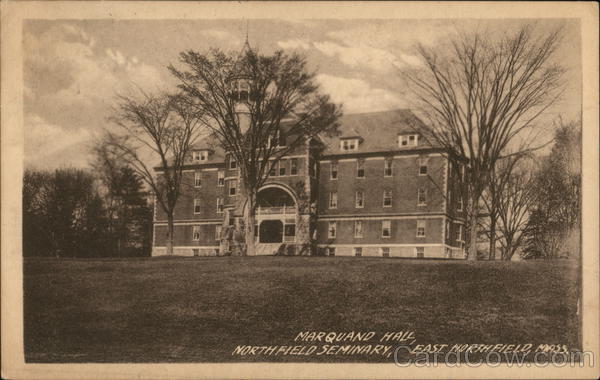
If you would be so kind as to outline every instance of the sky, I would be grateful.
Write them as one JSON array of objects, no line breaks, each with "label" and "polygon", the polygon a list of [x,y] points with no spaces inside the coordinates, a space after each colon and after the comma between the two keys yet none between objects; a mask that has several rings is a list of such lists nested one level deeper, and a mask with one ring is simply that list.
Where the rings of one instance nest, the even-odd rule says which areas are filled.
[{"label": "sky", "polygon": [[509,33],[525,22],[534,23],[541,33],[561,26],[564,36],[554,58],[566,68],[565,78],[566,88],[563,98],[543,115],[543,123],[549,125],[560,116],[567,120],[579,118],[581,107],[581,48],[579,24],[576,20],[547,19],[543,20],[407,20],[253,20],[26,20],[23,29],[23,40],[25,165],[30,168],[47,169],[62,167],[89,167],[90,149],[105,128],[110,128],[110,118],[116,94],[134,94],[139,88],[146,91],[173,90],[176,84],[167,69],[168,64],[178,65],[178,53],[189,50],[204,52],[214,46],[233,53],[241,50],[247,34],[251,47],[267,54],[279,49],[301,52],[306,56],[309,69],[317,73],[316,80],[322,92],[329,94],[334,102],[342,104],[344,113],[369,112],[411,107],[411,97],[398,72],[418,67],[421,63],[415,52],[416,43],[437,49],[447,47],[449,39],[458,31],[469,32],[479,30],[491,35]]}]

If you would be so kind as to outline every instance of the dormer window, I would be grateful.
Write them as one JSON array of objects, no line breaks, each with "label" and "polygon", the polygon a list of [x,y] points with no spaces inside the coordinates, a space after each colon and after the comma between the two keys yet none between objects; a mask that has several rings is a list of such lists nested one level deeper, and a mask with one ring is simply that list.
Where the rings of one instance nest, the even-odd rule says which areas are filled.
[{"label": "dormer window", "polygon": [[398,141],[399,147],[403,147],[416,146],[418,145],[418,139],[419,135],[417,134],[405,134],[403,135],[399,135],[398,137]]},{"label": "dormer window", "polygon": [[208,150],[196,150],[194,151],[193,152],[193,160],[196,161],[207,161],[208,157]]},{"label": "dormer window", "polygon": [[342,139],[340,142],[340,149],[343,151],[356,151],[358,148],[359,143],[359,139],[357,138],[354,138],[350,139]]},{"label": "dormer window", "polygon": [[229,169],[232,170],[237,168],[237,163],[235,159],[236,158],[232,156],[234,155],[229,155]]}]

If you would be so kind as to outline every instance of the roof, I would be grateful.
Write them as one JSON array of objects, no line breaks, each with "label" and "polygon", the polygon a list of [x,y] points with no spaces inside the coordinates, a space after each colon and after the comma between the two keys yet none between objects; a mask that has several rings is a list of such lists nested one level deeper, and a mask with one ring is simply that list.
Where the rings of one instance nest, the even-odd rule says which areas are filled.
[{"label": "roof", "polygon": [[239,54],[238,55],[231,71],[232,75],[229,79],[238,79],[247,77],[251,76],[248,70],[248,66],[246,62],[247,56],[250,52],[254,52],[250,45],[246,36],[246,40]]},{"label": "roof", "polygon": [[[405,134],[419,134],[423,137],[427,135],[428,127],[409,109],[397,109],[388,111],[350,114],[343,115],[339,121],[340,126],[337,134],[323,134],[319,137],[325,148],[322,155],[353,155],[365,153],[416,150],[431,148],[425,138],[419,138],[419,146],[414,146],[399,148],[398,143],[398,135]],[[214,137],[207,137],[193,145],[192,150],[200,150],[207,149],[211,151],[207,161],[198,162],[192,160],[191,156],[186,161],[186,165],[216,165],[225,163],[225,150],[218,143]],[[341,151],[339,147],[339,141],[346,138],[356,138],[361,140],[358,150],[354,151]]]},{"label": "roof", "polygon": [[[343,115],[339,121],[340,124],[338,136],[321,136],[322,141],[326,147],[323,154],[327,155],[331,154],[350,153],[352,152],[341,152],[339,148],[339,140],[346,138],[356,138],[360,137],[362,141],[359,146],[358,150],[352,153],[382,152],[411,149],[415,149],[416,147],[399,148],[398,143],[398,135],[403,134],[416,134],[425,135],[427,132],[427,128],[423,122],[411,111],[407,109],[398,109],[387,111],[351,114]],[[421,137],[418,148],[429,147],[429,145],[424,145],[426,140]]]}]

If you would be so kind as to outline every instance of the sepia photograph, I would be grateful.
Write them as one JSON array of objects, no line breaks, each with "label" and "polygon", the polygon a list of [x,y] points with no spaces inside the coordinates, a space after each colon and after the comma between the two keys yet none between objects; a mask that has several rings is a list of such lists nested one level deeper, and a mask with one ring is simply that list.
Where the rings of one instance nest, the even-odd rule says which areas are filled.
[{"label": "sepia photograph", "polygon": [[[584,116],[586,42],[582,18],[564,15],[460,17],[402,16],[400,3],[386,5],[399,12],[386,16],[343,17],[332,10],[308,17],[286,16],[283,4],[261,17],[260,4],[230,5],[215,2],[200,9],[214,9],[217,15],[126,17],[23,17],[20,21],[20,58],[10,60],[20,73],[20,124],[9,125],[22,139],[18,178],[12,178],[19,236],[11,236],[19,277],[23,364],[194,364],[296,363],[298,369],[311,364],[388,364],[397,371],[404,368],[457,366],[486,367],[594,368],[597,332],[583,322],[585,313],[597,313],[598,304],[584,300],[584,281],[597,281],[597,230],[584,215],[584,179],[597,187],[597,167],[584,167],[585,131],[594,129],[593,154],[597,156],[597,119]],[[582,249],[586,219],[596,251]],[[229,6],[235,11],[230,17],[217,10]],[[584,10],[597,15],[597,4]]]}]

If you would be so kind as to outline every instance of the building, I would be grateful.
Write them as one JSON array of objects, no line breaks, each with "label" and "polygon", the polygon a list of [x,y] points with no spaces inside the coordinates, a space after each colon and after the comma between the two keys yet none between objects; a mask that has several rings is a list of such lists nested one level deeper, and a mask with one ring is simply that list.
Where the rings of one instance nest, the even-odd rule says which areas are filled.
[{"label": "building", "polygon": [[[306,254],[308,245],[316,246],[312,254],[348,256],[374,256],[440,258],[464,258],[462,203],[452,185],[460,174],[460,170],[448,160],[442,149],[430,146],[423,137],[424,126],[410,110],[402,110],[344,115],[341,120],[340,134],[312,140],[283,159],[270,173],[270,178],[258,194],[257,227],[257,254],[272,254],[289,249],[298,254]],[[186,184],[175,211],[174,252],[181,255],[219,255],[231,249],[234,232],[241,218],[241,204],[237,163],[219,147],[206,143],[195,148],[184,169]],[[164,255],[167,227],[165,214],[155,205],[153,255]],[[285,144],[284,140],[277,136],[277,144]]]},{"label": "building", "polygon": [[[455,183],[461,172],[447,157],[443,149],[428,144],[425,125],[409,110],[400,109],[391,111],[344,115],[338,133],[334,136],[322,135],[293,150],[270,171],[268,180],[257,195],[256,232],[256,254],[309,254],[351,256],[386,256],[436,258],[464,258],[464,236],[462,205]],[[219,255],[239,251],[243,240],[241,235],[245,203],[240,186],[238,164],[215,142],[207,141],[194,148],[184,167],[184,185],[175,212],[174,253],[182,255]],[[252,101],[246,76],[242,67],[231,79],[242,134],[248,127],[247,102]],[[154,214],[153,255],[165,254],[167,224],[166,215],[155,203]],[[281,148],[286,144],[285,131],[281,131],[267,142]],[[251,48],[247,40],[243,50]],[[162,169],[156,168],[159,177]]]}]

